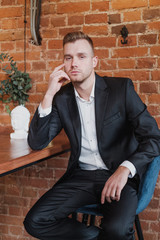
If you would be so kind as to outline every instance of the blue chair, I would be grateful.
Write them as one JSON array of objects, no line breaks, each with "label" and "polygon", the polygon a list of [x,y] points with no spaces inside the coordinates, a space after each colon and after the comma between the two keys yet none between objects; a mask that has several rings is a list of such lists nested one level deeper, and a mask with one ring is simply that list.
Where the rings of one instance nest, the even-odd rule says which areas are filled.
[{"label": "blue chair", "polygon": [[[148,205],[152,198],[157,180],[159,174],[160,166],[160,156],[156,157],[154,159],[149,165],[146,172],[144,177],[140,184],[138,196],[138,204],[136,212],[135,225],[137,233],[138,239],[140,240],[144,240],[139,218],[138,214],[144,210]],[[92,225],[94,225],[95,221],[95,216],[103,216],[102,212],[101,211],[100,204],[94,204],[92,205],[87,205],[78,209],[77,210],[76,212],[72,214],[72,217],[75,218],[77,217],[77,213],[82,213],[83,215],[82,222],[86,224],[88,223],[88,218],[90,214],[90,220],[89,224]]]}]

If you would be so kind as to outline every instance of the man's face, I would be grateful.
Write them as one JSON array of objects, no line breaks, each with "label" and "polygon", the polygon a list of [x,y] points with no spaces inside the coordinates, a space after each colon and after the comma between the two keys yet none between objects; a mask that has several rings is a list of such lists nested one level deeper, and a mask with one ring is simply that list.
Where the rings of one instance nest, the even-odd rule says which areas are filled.
[{"label": "man's face", "polygon": [[94,57],[93,51],[90,45],[87,40],[83,39],[79,40],[78,40],[72,43],[68,43],[64,45],[64,57],[65,71],[70,78],[73,83],[81,83],[83,82],[91,76],[94,72],[94,68],[96,67],[97,63],[97,57]]}]

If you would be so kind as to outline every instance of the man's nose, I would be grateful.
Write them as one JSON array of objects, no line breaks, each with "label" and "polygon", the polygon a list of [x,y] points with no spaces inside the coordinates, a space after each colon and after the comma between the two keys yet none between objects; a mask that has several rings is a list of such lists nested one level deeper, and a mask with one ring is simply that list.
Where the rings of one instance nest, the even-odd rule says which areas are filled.
[{"label": "man's nose", "polygon": [[77,59],[76,58],[72,58],[72,67],[76,67],[78,64]]}]

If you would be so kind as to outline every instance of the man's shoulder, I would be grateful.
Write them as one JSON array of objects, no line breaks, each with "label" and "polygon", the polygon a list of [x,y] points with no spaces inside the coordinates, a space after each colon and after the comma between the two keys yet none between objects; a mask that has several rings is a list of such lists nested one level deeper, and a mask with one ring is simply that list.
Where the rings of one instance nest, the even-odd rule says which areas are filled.
[{"label": "man's shoulder", "polygon": [[107,84],[111,86],[114,85],[112,86],[119,85],[117,86],[124,84],[126,84],[128,82],[132,82],[132,80],[128,78],[120,77],[112,77],[104,76],[102,77]]},{"label": "man's shoulder", "polygon": [[131,84],[132,86],[132,80],[128,78],[118,77],[101,76],[100,76],[96,74],[97,83],[97,87],[99,84],[99,86],[103,86],[102,85],[108,88],[116,90],[115,89],[125,88],[127,84]]}]

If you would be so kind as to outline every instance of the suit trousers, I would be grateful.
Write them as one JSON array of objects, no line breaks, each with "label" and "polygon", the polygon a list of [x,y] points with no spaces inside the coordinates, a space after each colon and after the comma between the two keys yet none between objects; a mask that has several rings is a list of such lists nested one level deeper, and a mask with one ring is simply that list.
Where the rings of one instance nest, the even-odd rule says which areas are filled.
[{"label": "suit trousers", "polygon": [[100,227],[92,226],[88,227],[82,223],[69,217],[69,215],[75,211],[78,208],[88,204],[93,204],[100,203],[101,193],[105,183],[112,173],[106,170],[96,170],[92,171],[76,169],[70,177],[64,181],[57,184],[42,196],[31,209],[28,213],[24,221],[24,226],[29,234],[41,240],[90,240],[94,239],[103,240],[134,240],[134,229],[133,227],[136,213],[137,203],[137,185],[133,179],[129,179],[126,185],[122,191],[120,201],[112,201],[111,203],[105,202],[102,206],[103,216]]}]

